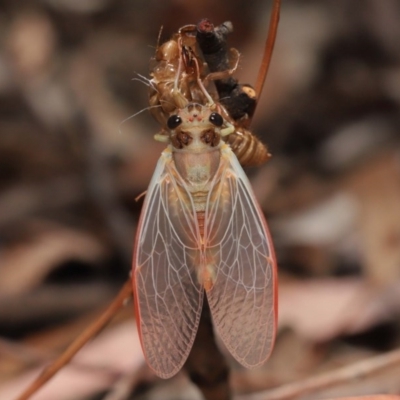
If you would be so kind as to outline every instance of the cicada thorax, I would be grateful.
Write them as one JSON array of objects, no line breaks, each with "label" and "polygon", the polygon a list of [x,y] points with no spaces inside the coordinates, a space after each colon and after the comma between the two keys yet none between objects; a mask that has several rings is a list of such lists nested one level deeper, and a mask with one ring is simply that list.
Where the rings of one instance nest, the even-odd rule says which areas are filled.
[{"label": "cicada thorax", "polygon": [[210,199],[210,192],[215,183],[215,177],[220,166],[222,136],[233,128],[228,122],[223,119],[222,115],[206,106],[194,103],[190,103],[184,108],[177,111],[177,114],[170,116],[167,123],[175,168],[185,183],[185,188],[190,194],[196,214],[201,237],[203,238],[205,213],[207,203]]}]

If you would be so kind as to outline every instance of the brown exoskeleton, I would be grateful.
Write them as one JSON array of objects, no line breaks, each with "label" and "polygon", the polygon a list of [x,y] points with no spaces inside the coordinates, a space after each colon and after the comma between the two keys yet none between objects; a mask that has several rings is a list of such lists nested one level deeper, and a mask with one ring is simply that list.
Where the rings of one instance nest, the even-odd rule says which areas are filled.
[{"label": "brown exoskeleton", "polygon": [[[172,39],[158,47],[153,61],[154,65],[151,74],[149,100],[152,114],[164,128],[169,114],[175,110],[183,107],[189,102],[196,102],[202,104],[213,101],[219,102],[221,112],[227,120],[235,126],[235,131],[224,139],[230,146],[243,166],[260,165],[267,161],[270,155],[265,145],[247,129],[248,122],[254,112],[256,104],[256,93],[250,85],[239,84],[232,76],[237,67],[239,60],[239,52],[235,49],[228,50],[226,44],[226,38],[233,28],[231,22],[226,22],[216,28],[207,20],[203,20],[197,25],[189,25],[181,28]],[[162,139],[158,134],[157,138]]]}]

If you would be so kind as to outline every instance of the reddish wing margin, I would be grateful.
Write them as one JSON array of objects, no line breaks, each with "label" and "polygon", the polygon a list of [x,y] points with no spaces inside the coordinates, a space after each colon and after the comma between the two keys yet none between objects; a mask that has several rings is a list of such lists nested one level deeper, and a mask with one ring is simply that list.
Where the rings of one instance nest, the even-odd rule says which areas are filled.
[{"label": "reddish wing margin", "polygon": [[205,239],[209,253],[208,259],[213,261],[216,273],[214,285],[206,292],[215,325],[224,343],[233,356],[243,365],[248,368],[259,366],[267,360],[273,348],[276,333],[277,313],[277,267],[271,240],[264,217],[258,205],[248,180],[236,157],[227,145],[222,151],[221,164],[221,179],[219,184],[214,186],[217,193],[211,193],[210,196],[220,200],[211,202],[206,214]]},{"label": "reddish wing margin", "polygon": [[143,349],[147,362],[157,375],[163,378],[169,378],[180,370],[187,358],[196,335],[203,302],[203,289],[198,281],[195,267],[199,262],[199,231],[193,205],[185,189],[185,185],[177,173],[171,158],[171,152],[168,148],[162,154],[149,187],[145,200],[137,234],[133,265],[133,278],[136,314]]}]

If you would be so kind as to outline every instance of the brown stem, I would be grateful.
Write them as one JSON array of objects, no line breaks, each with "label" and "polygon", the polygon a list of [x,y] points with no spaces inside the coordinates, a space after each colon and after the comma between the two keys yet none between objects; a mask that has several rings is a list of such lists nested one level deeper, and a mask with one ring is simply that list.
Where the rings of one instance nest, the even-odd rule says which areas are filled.
[{"label": "brown stem", "polygon": [[261,64],[257,78],[255,86],[256,95],[261,96],[265,81],[268,71],[271,60],[276,38],[280,15],[280,10],[281,0],[274,0],[273,7],[270,20],[268,36],[267,39]]},{"label": "brown stem", "polygon": [[218,348],[216,344],[208,301],[205,296],[199,327],[193,347],[184,367],[193,383],[198,387],[206,400],[229,400],[232,398],[229,384],[229,370],[224,357]]},{"label": "brown stem", "polygon": [[81,335],[77,337],[71,345],[50,365],[39,375],[36,379],[16,400],[27,400],[35,393],[64,366],[73,358],[75,354],[109,322],[115,314],[124,304],[126,300],[132,296],[132,286],[131,279],[128,279],[113,301],[104,312],[93,324],[83,331]]}]

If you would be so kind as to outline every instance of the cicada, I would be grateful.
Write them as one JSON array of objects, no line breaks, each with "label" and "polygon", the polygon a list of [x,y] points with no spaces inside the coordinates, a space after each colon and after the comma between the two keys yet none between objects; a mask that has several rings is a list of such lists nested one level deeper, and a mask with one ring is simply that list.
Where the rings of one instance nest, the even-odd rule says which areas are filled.
[{"label": "cicada", "polygon": [[[162,131],[154,137],[167,144],[159,160],[146,195],[137,231],[133,260],[133,288],[137,321],[142,347],[149,366],[160,377],[169,378],[179,371],[187,359],[195,340],[206,295],[215,329],[232,356],[245,367],[251,368],[263,364],[271,353],[275,340],[277,320],[277,265],[270,235],[264,217],[241,165],[264,163],[268,155],[266,148],[247,129],[256,106],[255,91],[248,85],[243,85],[231,76],[237,65],[232,68],[225,37],[233,29],[229,22],[215,28],[208,20],[203,20],[197,25],[186,25],[170,41],[158,48],[150,81],[150,103],[153,114],[162,125]],[[270,29],[256,87],[261,91],[271,56],[279,17],[280,0],[274,0]],[[234,50],[235,58],[239,61],[239,52]]]},{"label": "cicada", "polygon": [[171,115],[167,121],[168,145],[161,155],[146,195],[136,237],[133,264],[133,275],[136,315],[143,349],[147,362],[157,375],[168,379],[180,370],[188,356],[195,338],[201,314],[204,292],[207,297],[215,326],[224,344],[237,361],[249,368],[261,365],[268,357],[274,344],[277,315],[277,283],[276,260],[266,222],[256,200],[248,179],[231,148],[222,139],[235,131],[234,126],[220,114],[218,104],[208,105],[189,103]]}]

